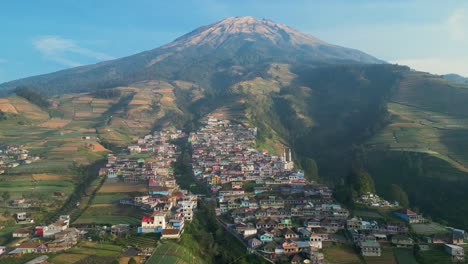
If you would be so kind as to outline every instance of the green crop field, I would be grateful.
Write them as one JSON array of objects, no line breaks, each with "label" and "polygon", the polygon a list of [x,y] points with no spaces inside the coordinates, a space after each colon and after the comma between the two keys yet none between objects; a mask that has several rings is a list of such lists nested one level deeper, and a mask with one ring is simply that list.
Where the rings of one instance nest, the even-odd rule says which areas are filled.
[{"label": "green crop field", "polygon": [[129,206],[123,206],[115,204],[97,204],[99,205],[92,206],[86,209],[83,213],[73,224],[121,224],[136,224],[140,222],[142,217],[144,213],[140,209]]},{"label": "green crop field", "polygon": [[418,264],[418,262],[416,260],[412,249],[408,249],[396,248],[394,250],[394,254],[397,260],[397,263],[402,264]]},{"label": "green crop field", "polygon": [[[54,255],[50,257],[50,262],[54,264],[69,264],[76,263],[90,257],[99,257],[106,258],[110,260],[115,259],[122,253],[123,249],[119,246],[114,245],[105,243],[101,243],[82,241],[75,247],[65,252]],[[107,263],[106,261],[102,263]]]},{"label": "green crop field", "polygon": [[127,239],[128,244],[139,248],[146,248],[155,247],[157,244],[158,238],[155,234],[152,234],[148,235],[134,235]]},{"label": "green crop field", "polygon": [[92,202],[94,204],[106,204],[115,203],[122,199],[124,199],[128,198],[128,195],[124,193],[109,193],[101,194],[103,193],[98,193],[94,198]]},{"label": "green crop field", "polygon": [[432,223],[424,224],[411,224],[411,227],[414,232],[419,235],[429,235],[445,233],[449,233],[450,231],[448,230],[443,226],[437,223],[433,222]]},{"label": "green crop field", "polygon": [[382,255],[379,257],[364,257],[365,261],[366,264],[397,264],[393,251],[391,248],[384,248],[386,247],[382,248]]},{"label": "green crop field", "polygon": [[334,246],[330,246],[324,247],[323,252],[325,256],[325,261],[326,259],[327,263],[334,264],[358,264],[362,263],[362,262],[358,254],[352,246],[344,245],[332,245]]},{"label": "green crop field", "polygon": [[206,263],[202,260],[194,256],[188,251],[183,247],[174,242],[170,241],[164,241],[161,245],[157,247],[156,251],[154,253],[148,261],[147,264],[176,264],[174,263],[182,264],[186,263],[187,264]]},{"label": "green crop field", "polygon": [[450,256],[444,251],[443,245],[434,245],[431,250],[419,252],[416,257],[417,261],[421,264],[441,264],[452,263]]}]

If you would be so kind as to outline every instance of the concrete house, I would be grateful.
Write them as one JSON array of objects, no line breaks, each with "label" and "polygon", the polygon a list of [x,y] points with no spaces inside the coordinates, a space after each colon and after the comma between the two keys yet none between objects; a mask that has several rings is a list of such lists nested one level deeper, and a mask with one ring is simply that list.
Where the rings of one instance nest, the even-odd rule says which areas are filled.
[{"label": "concrete house", "polygon": [[459,261],[464,260],[464,250],[462,247],[455,245],[449,244],[445,244],[444,247],[445,252],[451,256],[453,261]]},{"label": "concrete house", "polygon": [[382,251],[381,247],[379,243],[375,241],[361,241],[359,244],[360,249],[363,256],[381,256],[382,252]]}]

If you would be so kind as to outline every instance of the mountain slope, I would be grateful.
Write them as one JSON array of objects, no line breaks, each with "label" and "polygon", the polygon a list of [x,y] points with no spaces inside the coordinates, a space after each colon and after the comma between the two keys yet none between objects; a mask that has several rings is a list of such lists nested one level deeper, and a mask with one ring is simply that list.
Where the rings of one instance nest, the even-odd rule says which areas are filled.
[{"label": "mountain slope", "polygon": [[450,81],[462,84],[468,84],[468,78],[457,74],[446,74],[441,76],[443,77],[443,78]]},{"label": "mountain slope", "polygon": [[[191,129],[208,113],[221,112],[241,122],[247,122],[259,129],[258,147],[281,154],[284,145],[292,146],[294,159],[308,175],[317,163],[319,171],[311,176],[333,185],[340,184],[356,164],[369,171],[375,182],[378,191],[385,195],[389,184],[396,184],[408,193],[411,206],[420,208],[422,212],[467,228],[468,223],[455,218],[459,201],[468,202],[467,188],[468,146],[467,108],[468,88],[426,73],[413,72],[407,67],[386,64],[362,52],[335,46],[271,21],[244,17],[227,19],[198,29],[162,47],[124,58],[2,84],[1,89],[13,89],[18,86],[30,86],[49,94],[60,94],[52,99],[55,106],[48,109],[51,120],[30,120],[29,112],[21,112],[11,104],[11,99],[5,100],[3,109],[9,119],[0,123],[11,142],[30,140],[47,142],[52,134],[58,149],[63,130],[79,138],[83,133],[80,128],[92,129],[92,134],[107,146],[124,146],[137,136],[141,136],[155,128],[172,126]],[[36,133],[39,126],[50,126],[50,123],[62,123],[62,127],[36,134],[32,137],[15,138],[6,132]],[[53,152],[38,145],[47,157]],[[438,199],[432,199],[426,193],[432,193]]]},{"label": "mountain slope", "polygon": [[[26,86],[33,87],[49,94],[60,94],[70,92],[83,92],[106,87],[124,86],[135,82],[147,80],[183,80],[193,82],[212,89],[223,89],[225,84],[216,82],[221,78],[229,77],[240,78],[248,71],[260,64],[267,62],[286,62],[293,63],[301,61],[316,64],[331,64],[340,62],[357,63],[381,63],[383,62],[362,52],[329,44],[284,25],[275,23],[269,20],[257,20],[251,17],[232,17],[198,29],[179,38],[165,46],[116,60],[103,62],[92,65],[78,67],[49,74],[31,77],[5,83],[0,85],[0,90],[11,90],[19,86]],[[230,71],[234,65],[242,69],[234,73]]]}]

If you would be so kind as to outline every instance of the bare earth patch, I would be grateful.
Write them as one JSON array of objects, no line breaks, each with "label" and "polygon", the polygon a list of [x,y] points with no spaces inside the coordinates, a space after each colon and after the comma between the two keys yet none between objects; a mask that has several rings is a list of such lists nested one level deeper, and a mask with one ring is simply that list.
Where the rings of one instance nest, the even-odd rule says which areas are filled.
[{"label": "bare earth patch", "polygon": [[42,127],[49,128],[62,128],[69,124],[72,121],[70,120],[58,118],[51,118],[51,119],[39,125]]},{"label": "bare earth patch", "polygon": [[138,184],[118,183],[107,183],[103,185],[99,191],[99,193],[104,193],[133,192],[146,192],[147,190],[147,186],[142,184]]},{"label": "bare earth patch", "polygon": [[66,180],[70,178],[70,177],[66,175],[52,174],[43,173],[39,174],[32,174],[32,178],[39,181],[42,180]]}]

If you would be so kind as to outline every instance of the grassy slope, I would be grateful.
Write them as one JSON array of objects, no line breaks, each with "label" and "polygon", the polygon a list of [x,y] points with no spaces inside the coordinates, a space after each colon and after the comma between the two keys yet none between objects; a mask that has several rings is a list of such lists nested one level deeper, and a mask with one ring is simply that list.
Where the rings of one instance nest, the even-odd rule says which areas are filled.
[{"label": "grassy slope", "polygon": [[456,84],[450,83],[443,79],[421,73],[412,72],[406,74],[397,91],[391,98],[388,108],[392,115],[391,123],[367,143],[369,153],[364,158],[368,168],[376,181],[377,189],[384,194],[389,184],[395,183],[400,185],[408,193],[412,207],[420,208],[425,213],[438,220],[448,220],[450,224],[454,224],[467,228],[468,221],[456,216],[468,214],[461,205],[468,201],[468,196],[465,191],[468,186],[468,154],[466,146],[468,146],[468,105],[464,102],[468,101],[468,87]]}]

